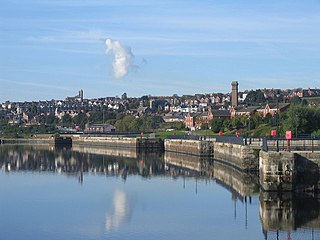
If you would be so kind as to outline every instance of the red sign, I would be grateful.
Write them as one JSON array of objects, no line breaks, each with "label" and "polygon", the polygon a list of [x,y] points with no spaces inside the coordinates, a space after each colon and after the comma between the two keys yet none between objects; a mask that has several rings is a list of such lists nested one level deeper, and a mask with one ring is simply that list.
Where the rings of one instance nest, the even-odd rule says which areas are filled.
[{"label": "red sign", "polygon": [[220,131],[219,134],[219,136],[222,136],[223,134],[224,133]]},{"label": "red sign", "polygon": [[271,136],[275,137],[276,135],[277,137],[277,130],[271,130]]},{"label": "red sign", "polygon": [[292,138],[292,131],[286,131],[286,140],[291,140]]}]

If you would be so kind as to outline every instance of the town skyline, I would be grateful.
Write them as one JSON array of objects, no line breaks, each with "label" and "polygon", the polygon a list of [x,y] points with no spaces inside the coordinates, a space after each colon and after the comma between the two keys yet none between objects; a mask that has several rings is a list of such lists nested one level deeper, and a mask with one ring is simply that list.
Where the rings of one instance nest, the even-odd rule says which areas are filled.
[{"label": "town skyline", "polygon": [[[55,101],[71,101],[75,100],[80,101],[86,100],[103,99],[123,99],[123,94],[129,99],[138,99],[142,98],[146,96],[149,98],[170,98],[175,97],[180,98],[185,96],[190,97],[196,97],[202,95],[206,96],[223,95],[227,95],[231,97],[232,93],[232,86],[231,82],[229,87],[229,91],[223,92],[214,92],[216,91],[208,92],[185,93],[179,94],[175,93],[164,95],[156,95],[148,94],[137,96],[130,96],[127,92],[123,92],[119,94],[106,96],[100,96],[86,97],[84,89],[78,89],[78,94],[76,94],[77,90],[75,90],[73,95],[66,96],[56,99],[49,96],[47,99],[27,100],[27,99],[19,101],[14,100],[10,99],[6,99],[5,101],[0,101],[0,103],[12,102],[15,103],[32,102]],[[272,93],[278,92],[283,93],[285,92],[290,93],[294,93],[301,98],[302,97],[306,97],[306,92],[311,89],[318,92],[316,93],[317,98],[320,92],[320,88],[314,87],[316,88],[302,88],[304,87],[287,88],[283,89],[279,88],[267,88],[245,89],[241,89],[241,83],[236,81],[232,81],[239,84],[238,94],[245,94],[251,91],[274,92]],[[288,94],[288,98],[292,98],[293,96]],[[241,98],[239,95],[238,97],[239,101]],[[304,95],[301,93],[305,91]],[[301,92],[299,95],[298,92]],[[244,101],[244,99],[241,100]]]},{"label": "town skyline", "polygon": [[18,101],[36,101],[50,98],[61,99],[72,94],[79,89],[85,89],[87,98],[98,96],[116,96],[125,92],[130,96],[184,94],[193,94],[210,91],[217,92],[228,92],[231,80],[241,82],[240,90],[248,89],[271,88],[291,89],[297,86],[304,88],[316,88],[320,82],[320,72],[318,68],[320,44],[317,40],[320,36],[319,1],[313,0],[307,2],[286,0],[281,2],[273,0],[266,2],[246,1],[240,3],[234,0],[222,1],[148,1],[144,0],[100,1],[91,1],[85,0],[80,3],[72,0],[56,1],[47,1],[30,0],[22,1],[12,0],[3,2],[0,11],[1,54],[0,59],[0,103],[7,100]]}]

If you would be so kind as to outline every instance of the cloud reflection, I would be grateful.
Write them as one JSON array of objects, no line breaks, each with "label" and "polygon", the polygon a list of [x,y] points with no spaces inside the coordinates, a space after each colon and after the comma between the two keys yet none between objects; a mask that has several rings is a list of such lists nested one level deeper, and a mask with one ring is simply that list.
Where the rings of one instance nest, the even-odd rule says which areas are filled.
[{"label": "cloud reflection", "polygon": [[127,195],[123,190],[117,189],[114,194],[113,199],[113,210],[111,214],[110,213],[106,215],[106,221],[105,226],[107,231],[115,231],[119,229],[119,227],[129,219],[131,215],[131,208],[129,200]]}]

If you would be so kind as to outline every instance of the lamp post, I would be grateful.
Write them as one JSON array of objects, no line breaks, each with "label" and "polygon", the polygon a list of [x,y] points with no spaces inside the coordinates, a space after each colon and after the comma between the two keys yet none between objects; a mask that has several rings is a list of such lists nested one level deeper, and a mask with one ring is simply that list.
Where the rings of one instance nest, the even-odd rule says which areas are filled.
[{"label": "lamp post", "polygon": [[251,117],[250,114],[248,120],[249,118],[249,144],[251,144]]},{"label": "lamp post", "polygon": [[249,144],[251,144],[251,137],[250,133],[251,129],[251,123],[250,114],[246,120],[247,132],[246,137],[249,138]]},{"label": "lamp post", "polygon": [[276,125],[277,123],[276,130],[277,128],[276,137],[276,148],[278,153],[279,151],[279,112],[278,114],[279,110],[279,96],[281,95],[277,94],[276,97],[277,95],[277,102],[276,117]]}]

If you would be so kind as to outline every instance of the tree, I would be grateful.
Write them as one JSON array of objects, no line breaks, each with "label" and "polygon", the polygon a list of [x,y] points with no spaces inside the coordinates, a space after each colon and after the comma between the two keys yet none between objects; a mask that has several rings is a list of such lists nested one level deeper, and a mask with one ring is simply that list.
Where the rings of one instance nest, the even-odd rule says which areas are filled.
[{"label": "tree", "polygon": [[284,126],[285,130],[291,130],[297,136],[300,134],[310,134],[314,131],[320,128],[320,111],[319,107],[315,108],[312,108],[301,105],[294,105],[292,106],[291,106],[287,113],[287,118],[285,122],[284,121]]},{"label": "tree", "polygon": [[210,121],[211,130],[215,133],[217,133],[221,131],[223,131],[223,122],[225,122],[221,119],[215,119],[212,121]]},{"label": "tree", "polygon": [[292,98],[290,102],[292,105],[301,104],[302,101],[300,97],[296,96]]},{"label": "tree", "polygon": [[41,123],[39,124],[52,125],[50,126],[55,125],[58,123],[58,119],[55,115],[51,113],[51,114],[41,116],[39,122]]},{"label": "tree", "polygon": [[254,103],[265,103],[266,101],[266,99],[263,92],[261,90],[257,90],[255,91],[251,90],[248,94],[245,100],[245,103],[253,104]]},{"label": "tree", "polygon": [[69,114],[65,114],[65,116],[64,114],[61,120],[63,126],[71,126],[72,120],[71,116]]},{"label": "tree", "polygon": [[84,128],[86,123],[88,122],[88,118],[85,113],[80,112],[79,114],[72,119],[72,122],[76,125],[80,126],[83,129]]}]

